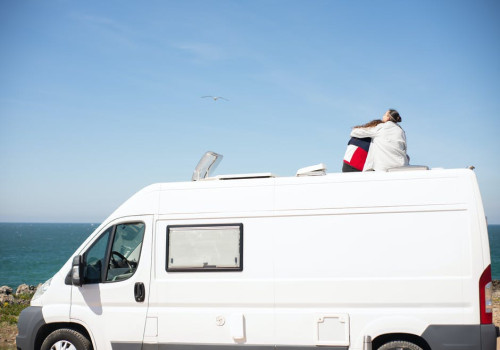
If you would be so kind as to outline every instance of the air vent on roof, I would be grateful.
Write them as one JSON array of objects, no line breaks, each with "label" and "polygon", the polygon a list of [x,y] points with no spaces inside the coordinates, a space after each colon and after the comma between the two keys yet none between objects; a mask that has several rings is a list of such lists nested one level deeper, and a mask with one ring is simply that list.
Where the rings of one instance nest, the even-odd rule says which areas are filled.
[{"label": "air vent on roof", "polygon": [[297,171],[296,176],[321,176],[326,175],[326,171],[327,169],[325,164],[321,163],[319,164],[302,168]]}]

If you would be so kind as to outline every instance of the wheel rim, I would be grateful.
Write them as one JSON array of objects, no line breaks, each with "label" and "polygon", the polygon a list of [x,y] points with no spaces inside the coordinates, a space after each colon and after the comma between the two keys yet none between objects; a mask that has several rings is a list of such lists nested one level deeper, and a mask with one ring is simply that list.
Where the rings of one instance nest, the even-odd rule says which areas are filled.
[{"label": "wheel rim", "polygon": [[77,350],[77,348],[70,342],[66,340],[60,340],[51,346],[50,350]]}]

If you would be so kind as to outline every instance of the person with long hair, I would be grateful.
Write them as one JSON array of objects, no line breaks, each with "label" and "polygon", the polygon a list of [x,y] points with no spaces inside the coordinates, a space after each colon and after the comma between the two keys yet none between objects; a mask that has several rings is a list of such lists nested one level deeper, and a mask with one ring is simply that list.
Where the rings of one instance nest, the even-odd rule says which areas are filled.
[{"label": "person with long hair", "polygon": [[[362,171],[372,170],[381,171],[385,171],[390,168],[404,166],[409,164],[409,158],[407,154],[406,136],[404,131],[399,124],[402,120],[398,112],[393,109],[389,109],[384,115],[381,120],[374,120],[366,124],[354,127],[350,135],[353,144],[359,148],[363,148],[363,143],[366,143],[369,137],[370,142],[366,150],[366,155]],[[353,171],[360,170],[358,163],[358,169]],[[346,162],[344,158],[344,165]],[[356,141],[356,139],[362,142]]]},{"label": "person with long hair", "polygon": [[[368,137],[364,138],[351,137],[348,144],[344,157],[343,161],[342,172],[359,172],[363,171],[370,145],[372,139]],[[363,125],[357,126],[354,128],[365,127],[372,127],[377,125],[383,121],[381,120],[373,120]]]}]

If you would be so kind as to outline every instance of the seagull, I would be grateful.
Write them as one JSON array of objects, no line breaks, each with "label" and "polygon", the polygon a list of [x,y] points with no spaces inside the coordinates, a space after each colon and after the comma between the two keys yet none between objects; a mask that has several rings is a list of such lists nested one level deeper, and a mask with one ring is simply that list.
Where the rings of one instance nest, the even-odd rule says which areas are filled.
[{"label": "seagull", "polygon": [[211,98],[215,101],[217,101],[219,99],[226,100],[224,101],[229,101],[229,100],[221,96],[203,96],[200,98]]}]

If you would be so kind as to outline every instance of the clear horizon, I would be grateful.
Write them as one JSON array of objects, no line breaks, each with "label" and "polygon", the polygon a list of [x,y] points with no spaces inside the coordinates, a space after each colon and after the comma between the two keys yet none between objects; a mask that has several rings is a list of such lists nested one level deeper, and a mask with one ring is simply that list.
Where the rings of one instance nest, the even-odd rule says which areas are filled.
[{"label": "clear horizon", "polygon": [[[212,150],[225,156],[216,174],[272,172],[280,176],[293,176],[298,168],[324,162],[330,172],[339,172],[351,127],[382,116],[388,108],[396,108],[401,114],[412,164],[446,168],[475,167],[488,223],[500,225],[500,158],[494,144],[500,131],[500,2],[492,0],[395,1],[271,1],[151,1],[146,4],[135,1],[88,1],[84,3],[59,0],[24,2],[7,0],[0,3],[0,77],[0,222],[100,223],[131,195],[151,183],[189,181],[194,168],[204,151]],[[201,98],[207,95],[222,96],[228,100]]]}]

